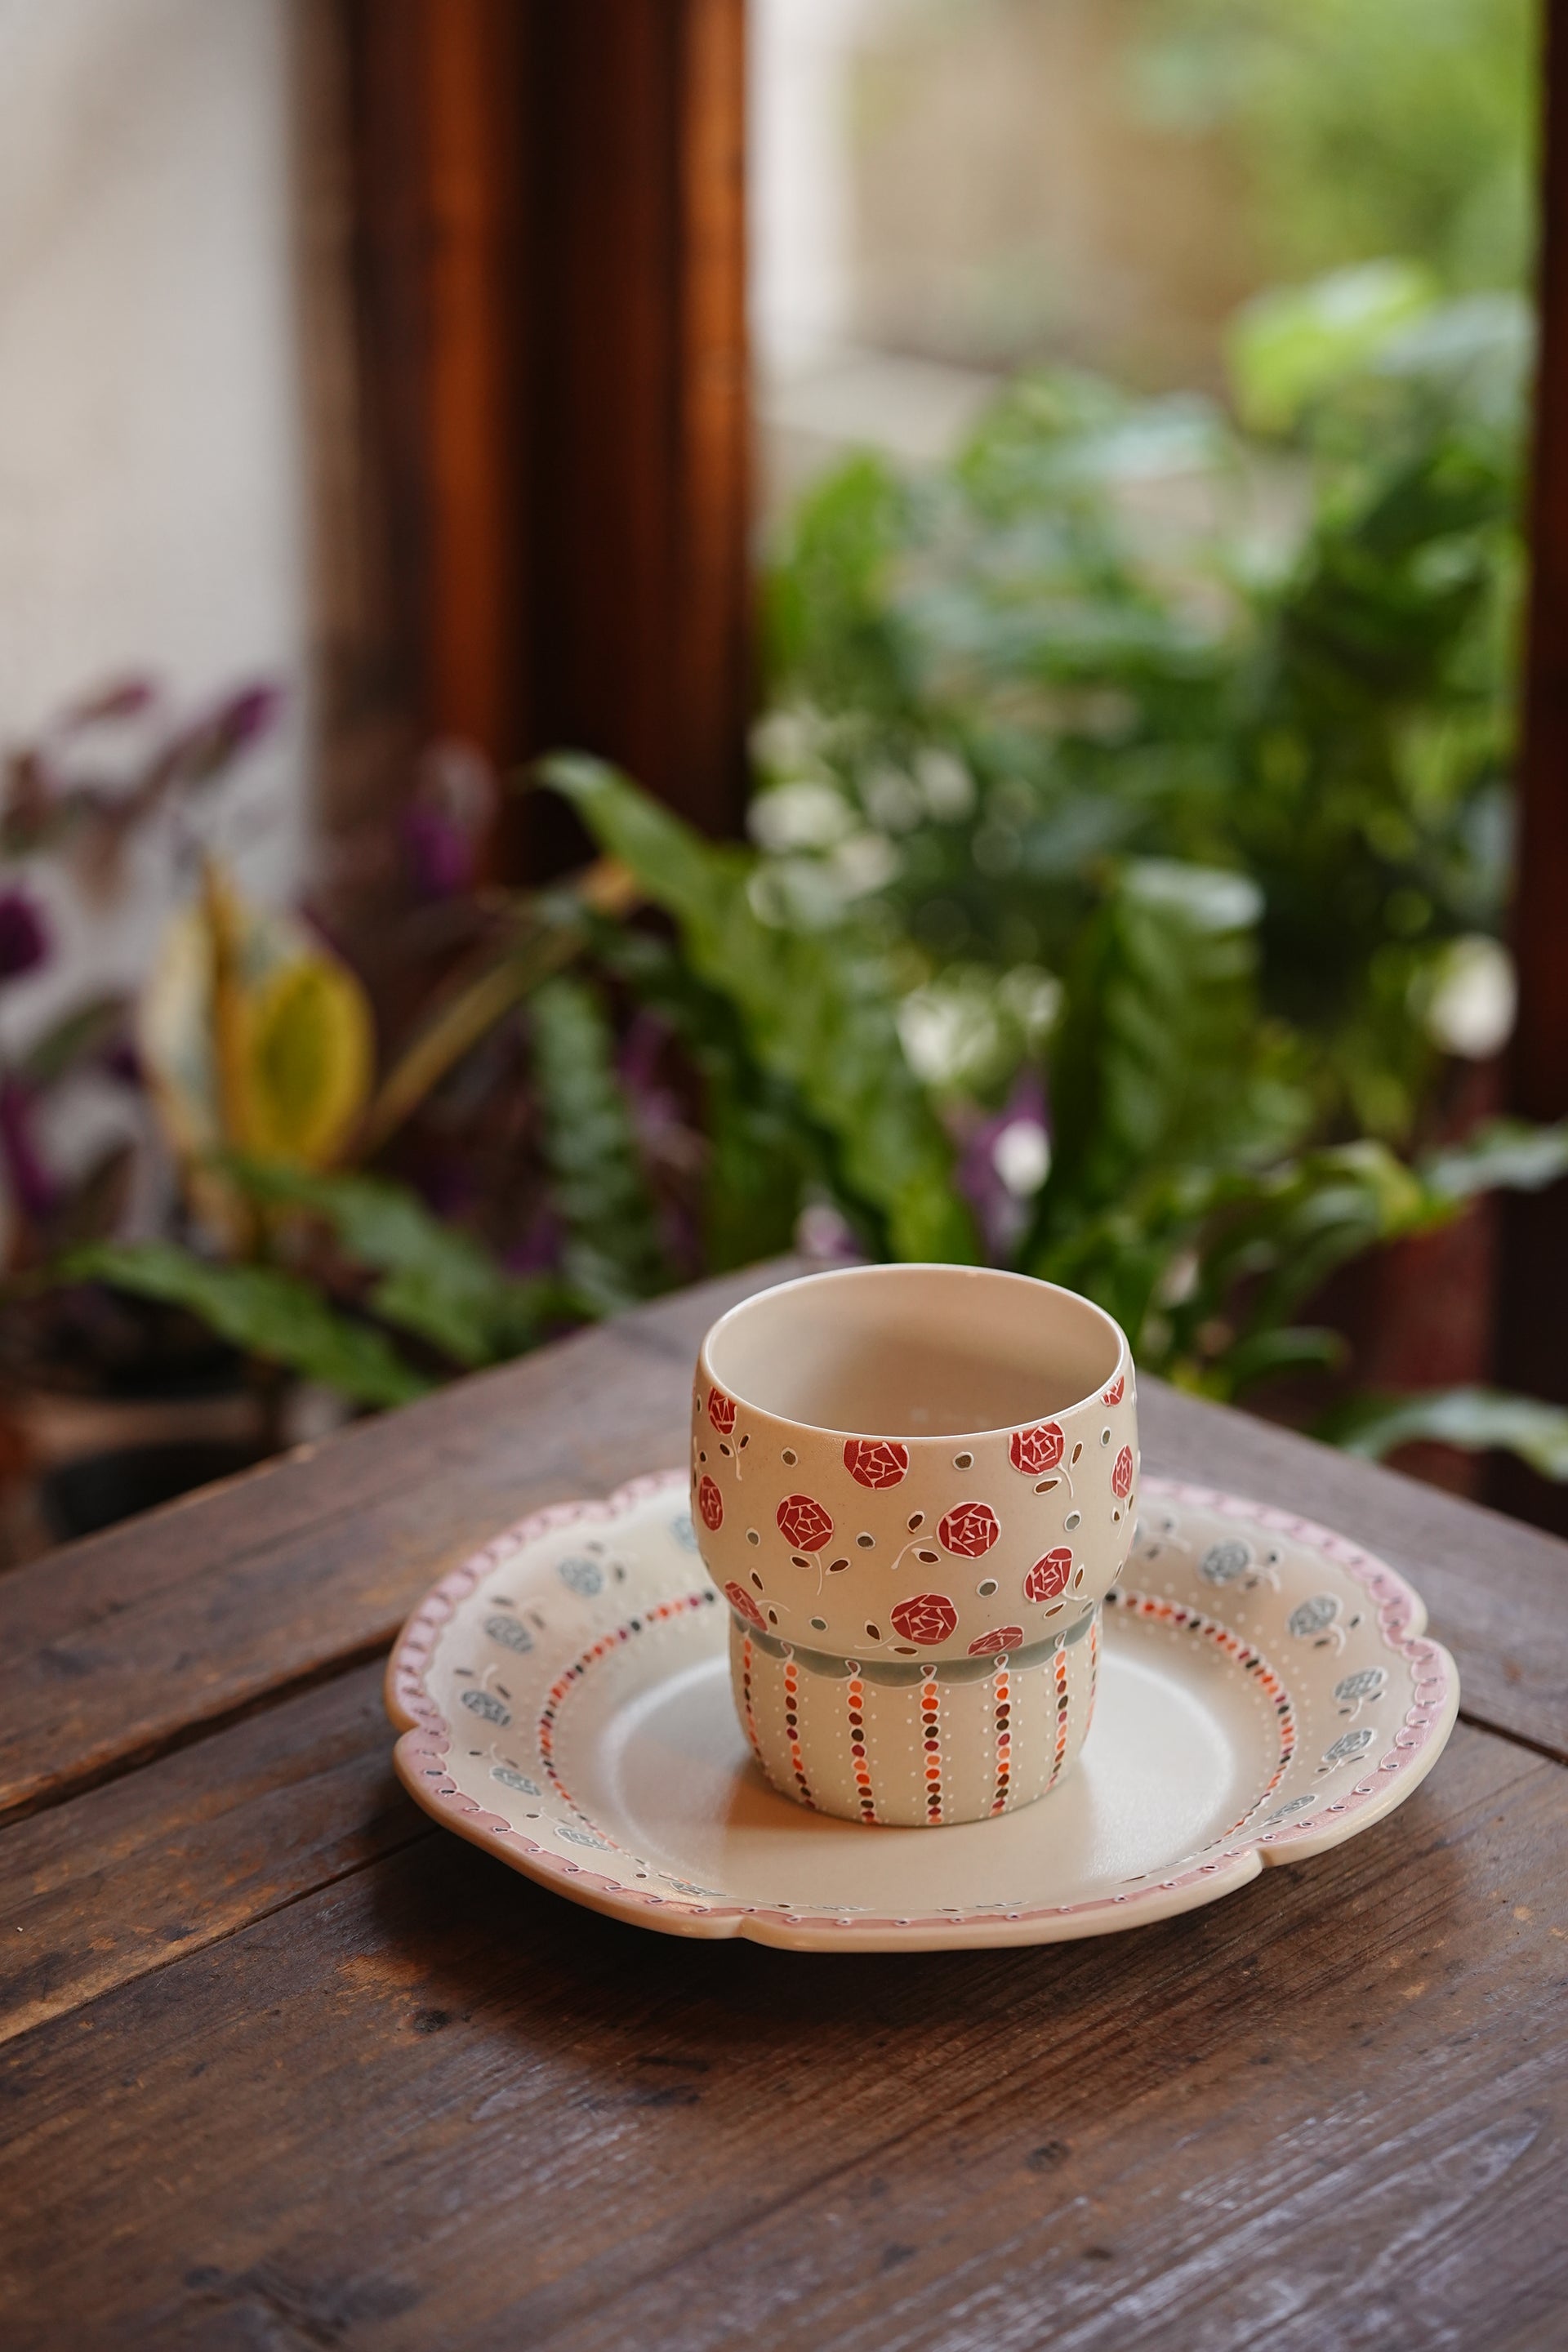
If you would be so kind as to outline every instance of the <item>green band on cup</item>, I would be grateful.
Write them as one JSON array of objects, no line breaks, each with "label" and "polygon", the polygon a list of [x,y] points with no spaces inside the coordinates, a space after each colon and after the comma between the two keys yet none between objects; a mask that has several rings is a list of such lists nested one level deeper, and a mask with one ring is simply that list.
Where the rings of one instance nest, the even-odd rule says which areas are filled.
[{"label": "green band on cup", "polygon": [[1087,1633],[1102,1605],[1098,1601],[1084,1605],[1081,1615],[1066,1630],[1012,1650],[935,1662],[852,1659],[789,1643],[756,1627],[732,1609],[731,1614],[758,1649],[779,1660],[793,1658],[806,1672],[827,1679],[846,1680],[853,1674],[872,1684],[890,1687],[913,1686],[931,1680],[955,1685],[987,1679],[1005,1664],[1009,1672],[1025,1672],[1047,1663],[1058,1651],[1074,1646]]}]

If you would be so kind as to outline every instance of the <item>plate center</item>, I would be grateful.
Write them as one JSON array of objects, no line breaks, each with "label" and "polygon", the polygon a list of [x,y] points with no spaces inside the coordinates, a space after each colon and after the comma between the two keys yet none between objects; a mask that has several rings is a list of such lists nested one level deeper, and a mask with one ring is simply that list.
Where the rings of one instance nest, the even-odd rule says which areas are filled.
[{"label": "plate center", "polygon": [[583,1811],[616,1842],[656,1868],[730,1900],[770,1908],[800,1906],[901,1915],[915,1910],[1070,1903],[1120,1892],[1130,1879],[1172,1871],[1225,1835],[1265,1787],[1274,1762],[1274,1733],[1266,1709],[1237,1668],[1185,1633],[1132,1620],[1108,1623],[1096,1717],[1080,1763],[1048,1798],[993,1822],[933,1830],[872,1829],[811,1813],[773,1792],[750,1759],[733,1711],[722,1652],[694,1657],[658,1677],[581,1688],[558,1726],[567,1781]]}]

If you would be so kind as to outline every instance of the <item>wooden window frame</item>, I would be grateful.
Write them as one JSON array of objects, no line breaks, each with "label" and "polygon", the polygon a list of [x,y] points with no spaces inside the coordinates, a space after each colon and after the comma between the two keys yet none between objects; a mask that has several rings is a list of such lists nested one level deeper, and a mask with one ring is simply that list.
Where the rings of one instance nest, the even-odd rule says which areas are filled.
[{"label": "wooden window frame", "polygon": [[[743,183],[746,0],[334,0],[352,160],[352,236],[362,427],[382,593],[380,667],[400,692],[412,737],[461,736],[509,769],[561,742],[610,756],[708,832],[732,832],[741,817],[751,681],[750,461]],[[563,812],[524,803],[495,848],[498,873],[531,879],[556,868],[575,846]]]},{"label": "wooden window frame", "polygon": [[[1529,521],[1531,572],[1524,670],[1512,935],[1519,981],[1519,1015],[1506,1066],[1508,1107],[1520,1117],[1544,1121],[1568,1118],[1568,0],[1548,0],[1545,7],[1538,295],[1540,331]],[[1568,1403],[1568,1182],[1542,1193],[1503,1196],[1496,1320],[1495,1371],[1500,1384]],[[1499,1463],[1492,1484],[1493,1499],[1511,1511],[1568,1534],[1568,1486],[1545,1481],[1510,1460]]]}]

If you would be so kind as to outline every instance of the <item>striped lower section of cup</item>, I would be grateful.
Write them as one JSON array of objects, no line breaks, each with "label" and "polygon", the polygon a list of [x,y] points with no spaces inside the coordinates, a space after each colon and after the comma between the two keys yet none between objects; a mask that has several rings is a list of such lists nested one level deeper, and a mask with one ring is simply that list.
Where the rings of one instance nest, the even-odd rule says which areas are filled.
[{"label": "striped lower section of cup", "polygon": [[731,1671],[737,1713],[760,1766],[776,1790],[815,1811],[877,1825],[936,1826],[979,1821],[1030,1804],[1057,1786],[1076,1759],[1092,1717],[1101,1633],[1098,1605],[1041,1658],[1037,1649],[1021,1667],[1004,1655],[984,1664],[963,1660],[956,1670],[938,1664],[889,1683],[874,1666],[796,1654],[777,1642],[761,1640],[734,1617],[731,1626]]}]

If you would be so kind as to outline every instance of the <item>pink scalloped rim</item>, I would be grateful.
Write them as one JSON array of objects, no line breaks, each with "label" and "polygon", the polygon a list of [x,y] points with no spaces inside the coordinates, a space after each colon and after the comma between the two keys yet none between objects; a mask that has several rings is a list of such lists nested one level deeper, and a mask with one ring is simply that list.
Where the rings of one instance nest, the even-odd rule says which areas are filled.
[{"label": "pink scalloped rim", "polygon": [[1384,1644],[1409,1664],[1415,1696],[1389,1751],[1344,1793],[1292,1822],[1259,1830],[1184,1872],[1082,1903],[1010,1910],[954,1908],[896,1917],[681,1900],[629,1887],[544,1848],[460,1790],[444,1765],[453,1729],[428,1690],[426,1675],[442,1633],[469,1594],[490,1570],[538,1538],[567,1527],[610,1524],[654,1498],[686,1494],[689,1474],[678,1468],[634,1478],[604,1500],[579,1500],[545,1507],[507,1528],[440,1580],[406,1620],[388,1660],[384,1684],[386,1711],[399,1731],[394,1763],[409,1795],[435,1819],[546,1885],[592,1908],[667,1932],[753,1940],[824,1949],[836,1944],[966,1942],[983,1929],[988,1941],[1043,1939],[1073,1920],[1077,1936],[1119,1929],[1173,1914],[1246,1883],[1267,1864],[1325,1850],[1382,1817],[1409,1795],[1440,1755],[1458,1711],[1458,1672],[1448,1651],[1425,1635],[1426,1606],[1409,1583],[1387,1563],[1331,1529],[1276,1507],[1255,1504],[1214,1488],[1149,1475],[1142,1494],[1249,1521],[1316,1550],[1352,1577],[1368,1593]]}]

